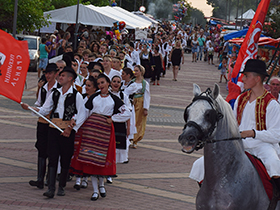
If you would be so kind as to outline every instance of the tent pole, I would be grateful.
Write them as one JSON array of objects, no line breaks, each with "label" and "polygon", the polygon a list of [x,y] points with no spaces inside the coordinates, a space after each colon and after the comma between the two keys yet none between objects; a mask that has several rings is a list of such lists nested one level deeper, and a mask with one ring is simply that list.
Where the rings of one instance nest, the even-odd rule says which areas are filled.
[{"label": "tent pole", "polygon": [[239,0],[237,2],[236,16],[235,29],[237,29],[237,25],[238,15],[238,10]]},{"label": "tent pole", "polygon": [[77,46],[78,29],[79,28],[78,23],[79,9],[79,0],[77,0],[77,5],[76,20],[75,30],[74,37],[74,50],[76,50]]}]

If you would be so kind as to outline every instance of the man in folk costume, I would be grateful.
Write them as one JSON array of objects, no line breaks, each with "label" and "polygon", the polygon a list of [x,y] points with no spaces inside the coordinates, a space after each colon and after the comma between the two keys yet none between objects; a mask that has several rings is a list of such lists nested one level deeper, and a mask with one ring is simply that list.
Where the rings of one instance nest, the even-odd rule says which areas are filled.
[{"label": "man in folk costume", "polygon": [[[47,149],[48,141],[48,131],[49,123],[42,118],[40,116],[37,123],[37,134],[36,132],[37,140],[34,146],[37,148],[38,152],[37,173],[37,179],[36,181],[32,180],[28,181],[31,186],[35,186],[40,189],[44,189],[44,178],[46,170]],[[42,107],[45,102],[47,98],[55,89],[60,87],[56,80],[58,69],[57,65],[53,63],[47,65],[45,72],[44,70],[44,72],[47,83],[40,88],[38,92],[38,97],[36,103],[35,101],[35,106],[38,107]],[[49,119],[49,115],[45,116]]]},{"label": "man in folk costume", "polygon": [[[65,196],[64,187],[66,186],[66,182],[71,159],[74,149],[74,142],[75,134],[79,127],[82,125],[86,118],[85,108],[83,102],[83,96],[75,90],[72,85],[77,76],[76,72],[70,67],[65,67],[59,74],[59,82],[62,87],[52,92],[44,104],[40,109],[34,108],[36,111],[45,116],[51,112],[50,117],[53,123],[62,129],[63,133],[59,131],[50,124],[48,132],[48,155],[49,161],[48,170],[49,174],[48,189],[43,195],[49,198],[53,198],[55,191],[56,174],[59,155],[61,158],[61,173],[59,179],[59,188],[57,194],[59,196]],[[22,106],[24,109],[28,109],[28,104],[23,103]]]},{"label": "man in folk costume", "polygon": [[263,83],[264,80],[268,75],[266,71],[266,65],[263,61],[254,59],[248,60],[242,73],[244,74],[243,79],[244,87],[247,91],[239,96],[236,101],[234,107],[234,113],[237,119],[241,136],[243,139],[244,149],[251,154],[261,159],[267,170],[270,177],[274,179],[279,190],[280,188],[280,162],[279,157],[280,151],[279,147],[280,137],[280,130],[279,126],[280,122],[280,106],[275,97],[264,88]]},{"label": "man in folk costume", "polygon": [[[265,166],[270,177],[274,179],[279,190],[280,188],[280,162],[278,154],[279,154],[280,130],[279,126],[280,122],[280,106],[272,94],[265,90],[263,83],[264,80],[268,75],[266,71],[266,65],[263,61],[254,59],[248,60],[242,73],[244,74],[243,79],[244,87],[247,91],[240,95],[237,99],[234,106],[234,113],[237,119],[239,126],[240,134],[243,139],[244,147],[245,151],[246,151],[262,160],[262,161]],[[204,177],[204,159],[202,157],[197,160],[194,163],[191,171],[189,177],[201,183]]]}]

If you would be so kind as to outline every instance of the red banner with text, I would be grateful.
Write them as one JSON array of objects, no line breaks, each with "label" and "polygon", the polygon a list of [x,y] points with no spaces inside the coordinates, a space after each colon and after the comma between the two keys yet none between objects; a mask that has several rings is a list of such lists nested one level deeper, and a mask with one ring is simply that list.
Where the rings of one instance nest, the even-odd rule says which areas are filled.
[{"label": "red banner with text", "polygon": [[7,33],[0,29],[0,94],[6,97],[19,103],[21,102],[23,92],[30,60],[29,56],[28,47],[28,41],[19,41],[15,39],[11,35]]}]

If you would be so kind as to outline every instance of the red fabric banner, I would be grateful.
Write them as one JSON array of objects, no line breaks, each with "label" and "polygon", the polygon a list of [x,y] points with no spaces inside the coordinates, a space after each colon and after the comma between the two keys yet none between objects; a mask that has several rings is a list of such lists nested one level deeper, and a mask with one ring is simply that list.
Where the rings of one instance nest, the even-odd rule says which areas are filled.
[{"label": "red fabric banner", "polygon": [[268,9],[270,1],[271,0],[262,0],[259,4],[257,10],[251,23],[248,31],[241,47],[233,70],[232,77],[232,78],[236,78],[238,76],[239,72],[243,70],[248,59],[255,59],[257,55],[258,49],[258,43],[263,26],[266,14],[267,14]]},{"label": "red fabric banner", "polygon": [[21,102],[21,100],[25,83],[30,60],[29,56],[28,47],[28,41],[19,41],[15,39],[9,34],[0,29],[0,35],[1,39],[0,40],[0,94],[6,97],[19,103]]},{"label": "red fabric banner", "polygon": [[258,6],[257,10],[251,23],[245,38],[238,54],[237,60],[233,70],[232,73],[230,81],[234,82],[232,83],[234,84],[230,84],[228,96],[226,100],[233,106],[234,102],[236,98],[236,92],[237,94],[240,90],[239,85],[233,85],[238,83],[239,72],[243,70],[248,59],[256,59],[258,51],[258,42],[262,31],[265,18],[265,17],[267,13],[270,1],[271,0],[261,0],[261,1]]}]

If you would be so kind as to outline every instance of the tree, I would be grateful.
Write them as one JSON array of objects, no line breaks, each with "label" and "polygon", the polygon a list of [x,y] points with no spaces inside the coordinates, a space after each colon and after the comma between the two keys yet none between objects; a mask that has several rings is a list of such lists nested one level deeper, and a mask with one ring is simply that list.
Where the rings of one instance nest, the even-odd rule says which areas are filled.
[{"label": "tree", "polygon": [[[18,3],[17,29],[19,31],[25,30],[28,31],[33,31],[37,28],[39,28],[47,24],[47,22],[44,18],[43,15],[43,11],[47,10],[48,9],[54,9],[54,8],[51,4],[51,0],[19,0]],[[3,30],[7,30],[8,32],[12,32],[14,12],[14,0],[0,0],[0,28]]]},{"label": "tree", "polygon": [[206,24],[206,20],[204,18],[205,15],[204,14],[202,11],[196,8],[190,7],[189,12],[190,16],[189,17],[188,22],[192,22],[194,26],[196,24],[204,25]]},{"label": "tree", "polygon": [[264,22],[268,23],[264,25],[263,30],[267,36],[270,36],[274,38],[279,38],[280,36],[280,6],[278,2],[279,1],[271,1],[270,8],[269,6],[268,12],[266,17],[266,21]]}]

